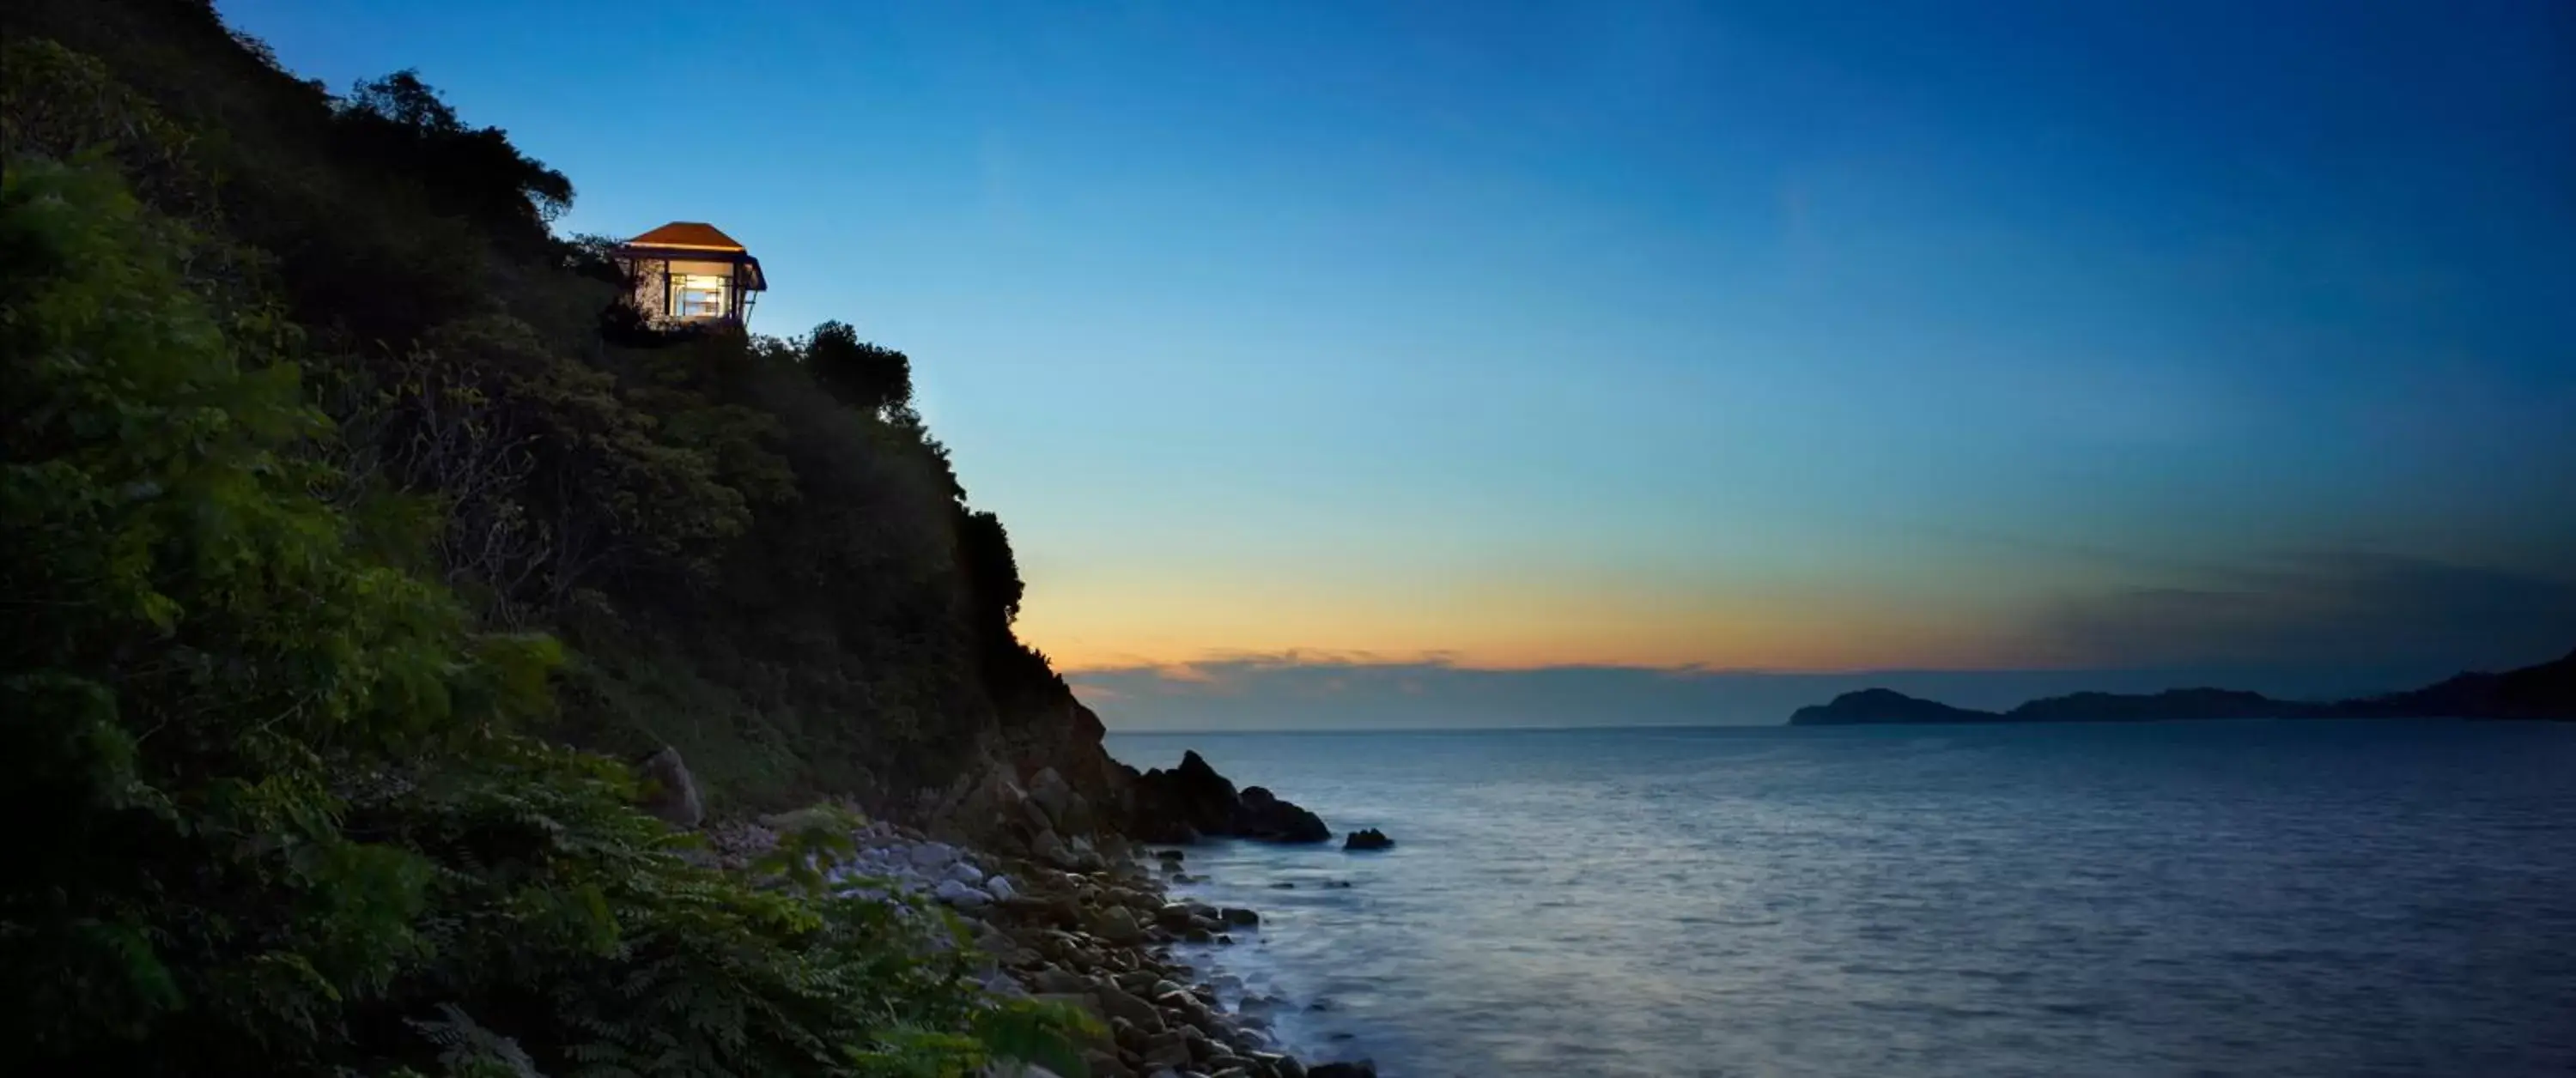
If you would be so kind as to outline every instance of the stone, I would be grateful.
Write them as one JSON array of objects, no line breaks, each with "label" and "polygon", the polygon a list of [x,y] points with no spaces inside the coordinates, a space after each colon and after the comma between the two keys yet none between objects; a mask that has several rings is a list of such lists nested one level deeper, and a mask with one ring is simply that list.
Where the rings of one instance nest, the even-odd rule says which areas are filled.
[{"label": "stone", "polygon": [[1073,808],[1072,801],[1079,796],[1053,767],[1041,769],[1030,778],[1026,791],[1027,798],[1038,805],[1059,828],[1068,827],[1067,818]]},{"label": "stone", "polygon": [[982,870],[968,862],[961,860],[947,867],[946,878],[966,885],[980,887],[984,881],[985,875]]},{"label": "stone", "polygon": [[1030,840],[1029,847],[1033,858],[1059,869],[1071,870],[1079,866],[1077,857],[1053,830],[1041,832]]},{"label": "stone", "polygon": [[1348,833],[1342,848],[1346,851],[1371,851],[1391,848],[1394,844],[1393,840],[1375,827]]},{"label": "stone", "polygon": [[1016,889],[1007,877],[997,873],[986,878],[983,882],[983,889],[997,900],[1008,901],[1018,897]]},{"label": "stone", "polygon": [[1136,1027],[1149,1033],[1160,1033],[1168,1028],[1162,1013],[1152,1005],[1118,988],[1113,984],[1094,986],[1093,994],[1100,1002],[1102,1011],[1114,1018],[1124,1019]]},{"label": "stone", "polygon": [[1354,1062],[1336,1062],[1319,1064],[1304,1071],[1305,1078],[1376,1078],[1377,1071],[1372,1061],[1364,1059]]},{"label": "stone", "polygon": [[1227,907],[1219,910],[1219,916],[1224,924],[1242,926],[1257,925],[1261,919],[1256,911],[1246,908]]},{"label": "stone", "polygon": [[1240,837],[1283,843],[1316,843],[1329,841],[1332,832],[1315,813],[1276,797],[1266,788],[1255,786],[1242,790],[1231,823],[1231,833]]},{"label": "stone", "polygon": [[911,847],[908,857],[914,868],[926,870],[943,870],[949,864],[957,859],[957,850],[948,844],[939,842],[925,842]]},{"label": "stone", "polygon": [[1147,1066],[1165,1068],[1186,1067],[1194,1061],[1187,1041],[1171,1035],[1171,1039],[1158,1042],[1140,1055]]},{"label": "stone", "polygon": [[1040,971],[1030,979],[1031,985],[1039,992],[1051,995],[1070,995],[1088,992],[1091,988],[1090,983],[1081,977],[1062,969],[1049,967]]},{"label": "stone", "polygon": [[1125,906],[1113,906],[1094,912],[1084,921],[1091,934],[1113,943],[1131,944],[1143,939],[1143,930],[1136,922],[1132,913]]},{"label": "stone", "polygon": [[688,829],[697,827],[704,819],[703,806],[693,780],[676,748],[666,745],[637,763],[637,769],[643,779],[646,792],[642,807],[649,813],[676,827]]},{"label": "stone", "polygon": [[992,903],[992,896],[976,888],[951,879],[941,881],[933,891],[933,897],[940,901],[968,909],[980,908]]}]

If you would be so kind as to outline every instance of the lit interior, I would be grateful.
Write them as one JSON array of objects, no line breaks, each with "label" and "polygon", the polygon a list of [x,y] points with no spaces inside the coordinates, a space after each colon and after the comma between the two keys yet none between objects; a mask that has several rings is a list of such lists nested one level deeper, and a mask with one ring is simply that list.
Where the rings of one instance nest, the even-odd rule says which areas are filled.
[{"label": "lit interior", "polygon": [[728,283],[726,277],[719,276],[688,274],[674,274],[672,280],[675,316],[682,318],[721,318],[728,315],[726,304]]}]

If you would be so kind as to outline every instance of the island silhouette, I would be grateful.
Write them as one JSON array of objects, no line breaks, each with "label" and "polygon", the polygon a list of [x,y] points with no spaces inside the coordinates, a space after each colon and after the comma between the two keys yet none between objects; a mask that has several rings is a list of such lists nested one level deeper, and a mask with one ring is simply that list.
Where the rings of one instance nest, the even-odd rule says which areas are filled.
[{"label": "island silhouette", "polygon": [[2556,660],[2499,673],[2469,672],[2412,690],[2332,701],[2281,700],[2254,692],[2203,687],[2176,689],[2150,694],[2085,692],[2038,698],[2002,712],[1962,708],[1877,687],[1844,693],[1826,704],[1800,708],[1789,719],[1790,726],[2018,722],[2119,722],[2236,719],[2437,718],[2576,721],[2576,650]]}]

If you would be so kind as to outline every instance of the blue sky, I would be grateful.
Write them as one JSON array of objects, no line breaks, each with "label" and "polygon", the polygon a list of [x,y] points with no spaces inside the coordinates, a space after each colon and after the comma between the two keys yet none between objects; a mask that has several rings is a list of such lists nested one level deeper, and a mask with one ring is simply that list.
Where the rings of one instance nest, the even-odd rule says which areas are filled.
[{"label": "blue sky", "polygon": [[[954,451],[973,500],[1007,521],[1031,588],[1022,632],[1071,668],[1114,725],[1120,699],[1177,698],[1223,723],[1210,671],[1352,666],[1421,672],[1559,667],[1725,670],[2125,670],[2123,678],[2219,676],[2281,692],[2375,687],[2458,666],[2525,663],[2576,647],[2576,8],[2559,3],[1199,4],[224,3],[226,17],[331,86],[407,66],[576,182],[570,229],[628,235],[674,218],[715,221],[761,256],[772,284],[755,328],[787,334],[836,317],[913,356],[927,416]],[[1427,681],[1419,715],[1470,706]]]}]

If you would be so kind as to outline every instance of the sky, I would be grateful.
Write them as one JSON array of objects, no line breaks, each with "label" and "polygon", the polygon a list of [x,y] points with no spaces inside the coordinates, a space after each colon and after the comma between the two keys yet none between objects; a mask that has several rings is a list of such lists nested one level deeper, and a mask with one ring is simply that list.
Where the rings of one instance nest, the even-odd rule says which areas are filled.
[{"label": "sky", "polygon": [[628,236],[672,219],[711,221],[751,247],[771,281],[753,329],[791,335],[833,317],[912,357],[923,413],[953,452],[973,504],[1005,520],[1030,590],[1019,625],[1114,728],[1776,721],[1820,691],[1883,683],[1992,707],[2044,690],[2212,683],[2309,696],[2365,691],[2550,658],[2576,647],[2576,7],[2561,2],[1749,3],[561,3],[220,1],[225,17],[331,87],[407,67],[577,185],[565,230]]}]

